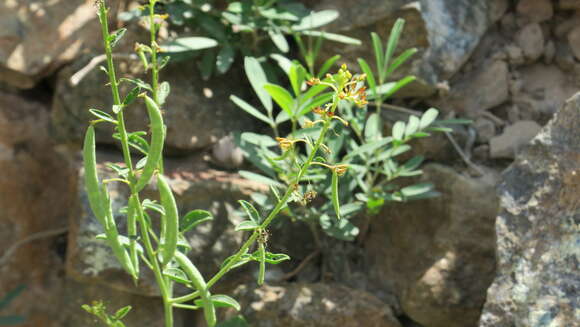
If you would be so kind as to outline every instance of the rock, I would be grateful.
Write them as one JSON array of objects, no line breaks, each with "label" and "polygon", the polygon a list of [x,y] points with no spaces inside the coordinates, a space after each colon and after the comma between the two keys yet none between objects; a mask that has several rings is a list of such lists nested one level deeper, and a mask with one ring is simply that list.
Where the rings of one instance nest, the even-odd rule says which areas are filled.
[{"label": "rock", "polygon": [[229,169],[238,168],[242,165],[243,161],[243,151],[235,144],[233,135],[231,134],[221,138],[212,148],[212,157],[215,163],[224,168]]},{"label": "rock", "polygon": [[424,169],[422,180],[434,183],[441,196],[433,199],[390,205],[371,223],[369,236],[364,246],[369,265],[367,269],[372,288],[368,290],[377,295],[393,293],[398,296],[402,306],[403,314],[425,327],[467,327],[476,325],[485,298],[483,294],[493,279],[495,262],[493,221],[497,213],[497,200],[494,194],[495,179],[492,174],[478,179],[465,177],[452,169],[438,164],[427,164]]},{"label": "rock", "polygon": [[[234,131],[242,130],[247,131],[253,128],[255,120],[229,100],[230,94],[235,94],[243,98],[252,99],[246,92],[240,71],[233,70],[227,75],[220,75],[207,82],[203,82],[193,61],[170,64],[160,73],[162,79],[168,81],[171,86],[171,92],[164,107],[165,113],[164,117],[167,128],[166,144],[167,150],[183,154],[211,146],[215,142]],[[109,88],[105,87],[106,77],[99,69],[91,71],[75,88],[69,84],[69,79],[86,61],[82,60],[60,72],[58,77],[55,98],[52,111],[54,137],[63,142],[80,143],[87,122],[94,117],[87,111],[90,107],[109,112],[112,105]],[[141,100],[125,109],[125,117],[129,131],[148,130],[147,114]],[[133,77],[147,80],[136,63],[120,62],[117,76]],[[97,130],[108,136],[112,134],[112,125],[101,124]],[[123,82],[121,90],[122,94],[129,92],[133,86]],[[100,139],[106,143],[118,143],[109,137]],[[207,88],[212,90],[212,94],[209,98],[208,93],[203,90]]]},{"label": "rock", "polygon": [[[92,305],[93,301],[102,301],[105,305],[109,314],[113,314],[117,310],[127,305],[131,305],[132,309],[123,320],[126,326],[164,326],[164,321],[163,304],[159,298],[146,297],[110,289],[99,284],[95,283],[81,283],[68,279],[65,283],[63,298],[60,299],[61,323],[57,326],[66,327],[91,326],[97,326],[96,322],[97,318],[93,315],[88,313],[80,307],[84,304]],[[184,310],[174,310],[174,322],[175,326],[179,326],[183,325],[184,315]]]},{"label": "rock", "polygon": [[578,90],[578,86],[565,71],[560,69],[554,65],[547,65],[540,63],[523,67],[517,71],[518,77],[520,84],[518,91],[512,93],[512,102],[520,108],[521,114],[520,119],[529,120],[535,120],[541,123],[546,123],[558,109],[562,106],[564,102]]},{"label": "rock", "polygon": [[447,108],[466,115],[470,117],[478,117],[479,113],[497,106],[508,100],[509,96],[509,72],[507,62],[499,60],[495,60],[491,62],[482,64],[480,68],[471,73],[464,73],[456,81],[452,81],[451,88],[449,94],[441,98],[434,101],[433,105],[440,108]]},{"label": "rock", "polygon": [[565,10],[580,10],[580,2],[577,0],[559,0],[559,8]]},{"label": "rock", "polygon": [[543,57],[544,57],[544,63],[548,65],[551,65],[554,59],[556,51],[555,43],[551,40],[549,40],[545,45]]},{"label": "rock", "polygon": [[8,0],[0,2],[0,81],[8,83],[21,88],[31,88],[41,79],[52,73],[64,63],[75,58],[85,49],[99,46],[101,35],[95,7],[93,1],[77,0],[60,0],[52,1],[30,0],[24,1]]},{"label": "rock", "polygon": [[509,63],[514,66],[518,66],[524,64],[525,62],[523,51],[521,48],[514,44],[511,44],[506,46],[505,50],[507,54]]},{"label": "rock", "polygon": [[[13,314],[25,316],[27,326],[38,326],[57,327],[62,325],[57,323],[61,314],[58,310],[58,305],[46,305],[56,301],[61,291],[66,241],[66,218],[68,210],[74,198],[70,192],[74,184],[74,171],[48,136],[49,112],[45,103],[30,100],[25,94],[11,94],[0,91],[0,183],[0,298],[19,285],[24,284],[25,288],[9,307],[2,310],[0,317]],[[7,252],[9,248],[15,249],[11,256]],[[20,246],[12,247],[19,242]]]},{"label": "rock", "polygon": [[[181,216],[192,210],[197,209],[210,210],[214,215],[215,219],[199,226],[187,233],[186,237],[193,248],[190,255],[201,272],[206,275],[215,273],[224,259],[231,255],[241,245],[243,233],[233,231],[236,224],[244,220],[233,211],[237,207],[236,200],[243,198],[253,191],[263,190],[263,186],[240,178],[235,174],[222,172],[209,169],[200,158],[189,157],[180,159],[165,159],[166,170],[165,174],[174,192]],[[102,241],[96,240],[95,236],[102,232],[102,228],[93,216],[84,191],[83,179],[79,177],[79,185],[76,191],[78,198],[70,214],[71,235],[69,237],[69,246],[67,264],[67,273],[76,280],[86,283],[99,282],[122,291],[149,296],[159,295],[152,273],[143,264],[141,268],[142,274],[138,289],[134,286],[128,275],[122,269],[110,250]],[[111,183],[109,187],[114,212],[126,204],[128,196],[128,189],[119,183]],[[120,155],[98,151],[99,169],[101,178],[110,178],[115,176],[111,170],[103,166],[103,162],[119,162]],[[158,199],[157,191],[154,186],[148,186],[143,193],[143,198]],[[119,216],[121,234],[126,235],[125,223]]]},{"label": "rock", "polygon": [[545,21],[551,19],[553,15],[553,8],[552,4],[550,0],[520,0],[517,5],[516,10],[519,15],[523,16],[530,21],[537,23]]},{"label": "rock", "polygon": [[371,45],[370,31],[377,32],[385,42],[397,17],[401,17],[407,20],[397,53],[409,47],[417,47],[419,51],[411,62],[406,65],[397,76],[410,73],[417,76],[420,81],[400,91],[399,96],[428,96],[436,92],[438,84],[452,78],[460,69],[470,56],[489,26],[500,18],[507,7],[507,1],[503,0],[486,1],[482,0],[471,1],[465,0],[424,0],[411,2],[402,0],[385,2],[380,0],[354,1],[343,1],[326,0],[314,3],[314,9],[337,9],[342,17],[329,27],[330,31],[345,34],[362,40],[364,46],[345,46],[339,43],[326,42],[322,59],[340,53],[343,61],[353,67],[357,67],[356,59],[362,57],[373,66],[375,62]]},{"label": "rock", "polygon": [[558,42],[556,45],[556,50],[555,61],[558,67],[564,71],[573,70],[575,66],[575,59],[570,47],[566,41],[566,43],[562,42]]},{"label": "rock", "polygon": [[[341,285],[333,285],[318,283],[311,284],[297,283],[270,285],[264,285],[257,289],[254,283],[250,285],[241,285],[236,291],[234,296],[240,303],[242,307],[241,314],[247,319],[251,326],[260,327],[278,326],[293,327],[333,327],[337,326],[346,327],[364,326],[375,327],[402,327],[389,308],[374,296],[366,292],[349,288]],[[238,313],[231,310],[225,314],[226,319]]]},{"label": "rock", "polygon": [[578,61],[579,59],[580,61],[580,25],[579,25],[575,27],[568,33],[567,38],[572,52]]},{"label": "rock", "polygon": [[540,131],[541,127],[540,125],[533,121],[519,121],[512,125],[505,128],[504,132],[500,135],[493,137],[490,141],[490,156],[495,159],[500,158],[514,158],[517,152],[527,143]]},{"label": "rock", "polygon": [[577,326],[580,289],[578,267],[580,256],[578,251],[580,216],[580,125],[580,96],[576,94],[517,156],[515,162],[504,172],[499,190],[501,209],[496,221],[497,251],[497,271],[494,282],[488,290],[486,303],[478,327],[544,326],[559,327]]},{"label": "rock", "polygon": [[518,46],[522,49],[524,55],[528,62],[532,62],[540,58],[544,51],[544,37],[540,25],[536,23],[532,23],[525,26],[515,35],[515,41]]},{"label": "rock", "polygon": [[487,143],[491,138],[495,136],[496,132],[496,127],[494,122],[486,118],[480,117],[475,121],[473,126],[477,132],[477,138],[478,142],[483,143]]}]

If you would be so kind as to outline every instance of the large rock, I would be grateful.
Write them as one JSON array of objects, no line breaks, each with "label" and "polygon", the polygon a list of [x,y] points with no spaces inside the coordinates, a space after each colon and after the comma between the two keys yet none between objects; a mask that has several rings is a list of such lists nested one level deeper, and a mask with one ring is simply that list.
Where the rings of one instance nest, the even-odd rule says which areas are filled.
[{"label": "large rock", "polygon": [[532,327],[549,326],[554,327],[577,326],[580,288],[580,275],[578,271],[580,235],[578,227],[580,223],[580,114],[580,95],[576,94],[565,105],[516,159],[514,163],[503,175],[503,182],[499,189],[502,209],[496,220],[497,250],[497,275],[487,294],[487,299],[479,327],[500,327],[523,326]]},{"label": "large rock", "polygon": [[412,62],[406,65],[405,72],[415,74],[420,81],[402,91],[415,97],[431,95],[436,89],[438,84],[447,80],[454,76],[468,59],[483,35],[494,22],[499,19],[507,7],[507,2],[503,0],[488,1],[484,0],[431,0],[411,1],[407,0],[389,1],[376,0],[356,1],[341,1],[327,0],[317,2],[315,9],[325,9],[332,8],[340,11],[341,17],[330,27],[330,31],[341,33],[355,37],[363,41],[363,46],[347,46],[337,43],[327,42],[325,54],[329,56],[336,54],[342,55],[342,60],[354,66],[358,57],[366,58],[367,62],[374,66],[374,60],[370,37],[370,32],[377,32],[385,42],[388,38],[391,27],[398,17],[405,18],[407,22],[401,40],[398,53],[409,47],[417,47],[419,51]]},{"label": "large rock", "polygon": [[[239,286],[234,296],[240,303],[242,307],[242,314],[252,326],[261,327],[281,326],[288,327],[333,327],[337,326],[346,327],[364,326],[373,327],[397,327],[401,326],[390,309],[376,297],[366,292],[339,285],[333,285],[318,283],[311,284],[295,283],[275,285],[265,285],[257,288],[255,284]],[[232,310],[225,314],[225,318],[238,314]]]},{"label": "large rock", "polygon": [[[233,254],[239,247],[243,239],[243,233],[234,231],[235,225],[244,219],[234,212],[237,207],[236,200],[245,197],[253,191],[260,190],[262,186],[245,180],[234,174],[209,169],[205,163],[194,156],[182,159],[166,160],[166,175],[175,194],[179,211],[182,216],[190,210],[201,209],[212,211],[215,217],[214,221],[202,224],[192,231],[188,232],[186,236],[193,249],[190,254],[200,271],[206,276],[215,273],[224,259]],[[124,272],[109,248],[101,241],[95,239],[95,236],[103,232],[102,227],[95,218],[89,206],[83,183],[83,178],[79,178],[77,193],[78,199],[70,214],[70,227],[69,246],[67,264],[67,273],[77,280],[84,282],[99,282],[124,291],[147,295],[159,295],[152,273],[142,264],[142,277],[138,287],[134,286],[129,275]],[[114,213],[127,204],[128,188],[118,183],[110,183],[109,187]],[[100,178],[111,178],[116,176],[109,168],[104,167],[103,162],[119,162],[120,155],[98,151]],[[158,199],[156,185],[151,185],[143,193],[143,198]],[[118,218],[121,233],[125,235],[126,225],[120,214]]]},{"label": "large rock", "polygon": [[493,279],[495,267],[493,222],[497,212],[497,201],[494,191],[494,177],[490,175],[477,179],[466,177],[445,166],[434,164],[425,165],[423,179],[434,183],[436,188],[442,195],[437,198],[402,204],[393,204],[373,220],[365,246],[369,263],[368,269],[372,287],[370,291],[381,297],[393,293],[398,297],[404,314],[425,327],[470,327],[476,325],[485,297],[485,291]]},{"label": "large rock", "polygon": [[71,189],[74,185],[74,171],[59,153],[48,136],[49,113],[47,104],[30,100],[22,95],[0,92],[0,172],[0,254],[0,299],[19,284],[24,284],[26,288],[14,301],[11,306],[1,312],[0,316],[12,314],[27,317],[27,326],[41,326],[54,327],[61,326],[56,322],[60,315],[56,306],[46,305],[55,302],[60,293],[61,283],[64,267],[64,255],[67,211],[73,199]]},{"label": "large rock", "polygon": [[482,112],[495,107],[505,102],[509,99],[509,81],[510,77],[507,62],[500,60],[491,60],[483,63],[480,68],[475,69],[468,73],[464,73],[452,82],[450,92],[442,96],[433,103],[438,107],[457,112],[469,117],[478,117]]},{"label": "large rock", "polygon": [[535,121],[519,121],[514,124],[506,127],[502,134],[494,137],[490,139],[490,157],[495,159],[500,158],[509,158],[513,159],[519,150],[533,138],[534,138],[541,128]]},{"label": "large rock", "polygon": [[[229,95],[234,94],[247,99],[252,97],[245,92],[246,83],[239,83],[246,78],[239,71],[233,70],[227,75],[220,75],[207,82],[203,81],[194,62],[190,60],[186,62],[170,63],[160,72],[161,79],[170,82],[171,92],[164,106],[164,119],[167,126],[166,146],[170,149],[181,152],[189,152],[207,147],[233,131],[240,130],[251,130],[255,120],[229,100]],[[92,70],[76,87],[70,84],[70,76],[87,63],[84,59],[59,73],[55,97],[52,110],[54,136],[60,141],[79,143],[89,120],[95,119],[87,110],[93,107],[111,113],[112,101],[105,74],[98,69]],[[142,101],[137,102],[125,109],[125,118],[129,130],[148,130],[147,112]],[[136,62],[120,62],[117,76],[122,77],[140,78],[147,81],[148,77],[142,73],[141,66]],[[112,127],[101,123],[98,129],[106,135],[112,135]],[[133,86],[127,83],[122,83],[121,94],[129,92]],[[101,142],[116,143],[113,138],[101,138]]]},{"label": "large rock", "polygon": [[31,88],[37,81],[53,72],[65,62],[74,59],[84,48],[97,46],[100,42],[100,31],[94,1],[78,0],[57,0],[53,1],[39,0],[5,0],[0,2],[0,80],[21,88]]}]

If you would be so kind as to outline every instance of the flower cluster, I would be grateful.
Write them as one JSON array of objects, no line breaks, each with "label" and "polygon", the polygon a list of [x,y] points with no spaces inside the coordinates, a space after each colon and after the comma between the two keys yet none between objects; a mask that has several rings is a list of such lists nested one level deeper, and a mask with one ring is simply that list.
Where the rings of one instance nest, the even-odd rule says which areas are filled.
[{"label": "flower cluster", "polygon": [[333,88],[338,95],[340,100],[349,100],[355,103],[357,106],[362,107],[368,104],[366,92],[366,88],[364,85],[364,81],[366,78],[366,74],[354,75],[350,72],[345,64],[343,64],[336,75],[326,74],[326,78],[323,82],[318,78],[313,78],[308,81],[308,85],[316,85],[318,84],[327,85]]}]

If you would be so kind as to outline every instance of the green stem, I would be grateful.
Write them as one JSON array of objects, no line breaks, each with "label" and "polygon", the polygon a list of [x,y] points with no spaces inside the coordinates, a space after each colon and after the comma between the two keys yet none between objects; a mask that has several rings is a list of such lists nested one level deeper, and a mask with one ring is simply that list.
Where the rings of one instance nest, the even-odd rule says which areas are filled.
[{"label": "green stem", "polygon": [[[173,311],[171,298],[172,296],[171,291],[168,286],[168,282],[163,275],[155,252],[152,245],[151,239],[149,235],[149,227],[144,217],[143,209],[140,204],[137,206],[139,223],[141,229],[141,233],[146,252],[150,262],[151,262],[156,281],[159,287],[161,295],[163,300],[165,317],[165,327],[173,327]],[[133,194],[137,201],[139,201],[138,194]]]},{"label": "green stem", "polygon": [[[285,193],[277,204],[260,226],[259,228],[254,231],[250,237],[242,246],[235,256],[208,281],[207,286],[209,288],[222,278],[249,248],[256,240],[259,234],[258,229],[266,229],[271,222],[283,208],[286,203],[294,191],[294,186],[299,184],[301,179],[308,169],[323,141],[330,126],[330,119],[326,119],[321,132],[314,147],[313,148],[307,160],[299,172],[294,182],[287,189]],[[336,100],[332,106],[336,108]]]},{"label": "green stem", "polygon": [[[112,49],[109,42],[109,32],[107,16],[108,12],[104,0],[99,7],[99,16],[102,32],[107,63],[107,71],[111,90],[115,106],[121,106],[121,102],[112,54]],[[127,133],[124,120],[122,107],[117,114],[118,128],[121,141],[124,160],[129,170],[129,181],[131,182],[135,180],[129,146]]]}]

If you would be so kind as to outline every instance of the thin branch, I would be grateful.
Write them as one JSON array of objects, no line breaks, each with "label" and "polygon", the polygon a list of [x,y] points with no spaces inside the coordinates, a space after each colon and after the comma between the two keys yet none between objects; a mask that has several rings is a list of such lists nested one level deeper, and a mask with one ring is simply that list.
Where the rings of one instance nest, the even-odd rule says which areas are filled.
[{"label": "thin branch", "polygon": [[[69,80],[70,85],[74,87],[78,85],[86,76],[90,72],[107,59],[105,54],[102,54],[95,57],[85,66],[72,75]],[[134,54],[113,54],[113,58],[117,59],[134,60],[139,60],[138,56]]]},{"label": "thin branch", "polygon": [[56,236],[67,232],[69,227],[64,227],[62,228],[49,230],[36,233],[32,234],[25,238],[16,242],[10,246],[0,258],[0,266],[4,265],[10,258],[18,248],[30,242],[41,239]]},{"label": "thin branch", "polygon": [[305,267],[307,263],[316,257],[321,253],[319,249],[317,249],[306,257],[294,270],[282,276],[282,280],[287,280],[293,277],[297,274]]}]

